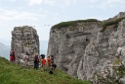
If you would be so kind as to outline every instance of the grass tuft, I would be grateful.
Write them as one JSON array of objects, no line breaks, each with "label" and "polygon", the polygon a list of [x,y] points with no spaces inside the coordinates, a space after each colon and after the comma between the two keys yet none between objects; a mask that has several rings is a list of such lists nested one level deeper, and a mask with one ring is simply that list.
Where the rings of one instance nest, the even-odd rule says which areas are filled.
[{"label": "grass tuft", "polygon": [[82,20],[72,21],[66,22],[62,22],[58,24],[53,26],[52,29],[55,28],[59,28],[72,26],[77,26],[77,23],[88,22],[102,22],[96,19],[88,19],[86,20]]},{"label": "grass tuft", "polygon": [[117,28],[118,27],[118,23],[122,21],[124,18],[125,20],[125,17],[121,18],[120,18],[113,21],[105,22],[103,25],[103,27],[101,31],[99,32],[104,32],[108,26],[110,26],[114,25],[114,28]]}]

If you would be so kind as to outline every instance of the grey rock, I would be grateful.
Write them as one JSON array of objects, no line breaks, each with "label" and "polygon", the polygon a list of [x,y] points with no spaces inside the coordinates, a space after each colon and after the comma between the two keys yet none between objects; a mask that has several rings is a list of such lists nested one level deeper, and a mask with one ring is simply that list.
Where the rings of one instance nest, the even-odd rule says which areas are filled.
[{"label": "grey rock", "polygon": [[29,62],[31,67],[33,65],[33,61],[34,53],[40,54],[39,53],[39,36],[37,35],[37,31],[33,28],[28,26],[24,26],[22,27],[15,27],[13,31],[12,32],[12,37],[11,46],[11,50],[15,50],[16,63],[23,66],[24,58],[24,57],[26,54],[27,53],[31,54],[29,56]]},{"label": "grey rock", "polygon": [[[94,81],[94,77],[97,71],[101,71],[104,66],[104,63],[108,61],[107,60],[111,61],[117,58],[117,57],[119,53],[119,48],[122,48],[122,52],[121,53],[122,57],[120,56],[122,58],[124,59],[125,53],[125,32],[125,20],[122,20],[119,24],[118,22],[118,27],[116,28],[115,29],[113,25],[107,27],[105,31],[101,32],[99,31],[103,28],[102,26],[102,22],[80,22],[82,23],[76,22],[77,26],[60,27],[55,28],[57,27],[51,29],[49,42],[48,49],[48,55],[54,55],[55,57],[55,63],[57,64],[58,68],[64,71],[73,76],[83,80],[90,80]],[[115,19],[114,18],[116,19],[116,17],[106,21],[110,21]],[[118,16],[117,17],[117,18],[122,17],[124,16],[122,15]]]}]

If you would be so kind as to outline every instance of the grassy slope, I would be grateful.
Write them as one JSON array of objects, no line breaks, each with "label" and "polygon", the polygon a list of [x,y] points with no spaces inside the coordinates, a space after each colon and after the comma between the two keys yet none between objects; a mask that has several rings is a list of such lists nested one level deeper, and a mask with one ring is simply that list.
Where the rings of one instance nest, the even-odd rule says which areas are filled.
[{"label": "grassy slope", "polygon": [[8,61],[4,58],[1,58],[0,56],[0,84],[90,84],[90,83],[86,81],[82,81],[74,78],[59,70],[56,70],[56,74],[51,74],[53,75],[49,74],[46,70],[46,72],[42,71],[42,69],[37,70],[31,69],[26,69],[22,67],[16,65]]},{"label": "grassy slope", "polygon": [[91,22],[101,22],[101,21],[94,19],[89,19],[85,20],[78,20],[74,21],[62,22],[53,26],[52,29],[57,28],[67,27],[72,26],[77,26],[77,22],[78,23]]}]

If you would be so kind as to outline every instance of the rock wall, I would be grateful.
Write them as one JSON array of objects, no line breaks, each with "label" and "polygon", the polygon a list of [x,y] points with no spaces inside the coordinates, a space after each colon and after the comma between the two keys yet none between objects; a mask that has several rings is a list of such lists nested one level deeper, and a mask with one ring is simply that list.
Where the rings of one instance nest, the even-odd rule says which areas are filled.
[{"label": "rock wall", "polygon": [[[119,47],[121,52],[121,54],[123,57],[124,58],[125,43],[125,22],[124,18],[122,17],[125,16],[125,14],[123,15],[122,13],[121,17],[119,14],[113,18],[103,21],[78,21],[73,21],[73,23],[75,22],[76,25],[69,25],[66,27],[67,24],[65,23],[66,24],[62,23],[66,26],[58,26],[63,24],[61,24],[57,25],[51,28],[49,44],[48,49],[48,55],[54,55],[55,57],[55,63],[57,64],[58,68],[64,71],[73,76],[83,80],[93,80],[96,73],[101,70],[104,65],[104,62],[109,61],[107,60],[111,61],[115,59],[117,55],[117,52],[119,52]],[[118,18],[123,18],[123,20],[120,21],[116,24],[114,24]],[[106,22],[110,22],[111,25],[107,24],[107,25],[104,30],[104,22],[106,25]],[[115,21],[112,25],[110,21]]]},{"label": "rock wall", "polygon": [[39,53],[39,36],[37,35],[37,31],[33,28],[28,26],[24,26],[22,27],[15,27],[13,31],[12,32],[12,37],[11,46],[11,50],[15,50],[15,54],[16,60],[15,62],[18,64],[23,66],[25,63],[24,64],[25,60],[24,62],[24,57],[26,54],[26,53],[30,54],[29,56],[29,60],[28,62],[31,67],[33,65],[33,61],[34,53],[40,54]]}]

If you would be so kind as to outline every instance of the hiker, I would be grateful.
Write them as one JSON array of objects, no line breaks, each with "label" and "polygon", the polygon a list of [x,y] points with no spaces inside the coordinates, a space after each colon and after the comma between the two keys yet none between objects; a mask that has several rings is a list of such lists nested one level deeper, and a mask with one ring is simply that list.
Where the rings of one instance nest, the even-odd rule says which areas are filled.
[{"label": "hiker", "polygon": [[52,64],[51,66],[52,66],[50,70],[49,69],[49,74],[54,74],[55,72],[55,70],[57,66],[56,64]]},{"label": "hiker", "polygon": [[41,62],[42,64],[42,68],[43,66],[44,71],[46,71],[46,59],[44,58],[42,58]]},{"label": "hiker", "polygon": [[48,66],[50,69],[51,63],[51,59],[49,55],[47,59]]},{"label": "hiker", "polygon": [[54,57],[55,56],[51,55],[51,68],[49,72],[50,74],[54,74],[54,72],[57,66],[54,62]]},{"label": "hiker", "polygon": [[25,57],[24,55],[25,67],[28,68],[29,68],[29,63],[28,65],[29,57],[29,53],[26,53]]},{"label": "hiker", "polygon": [[[43,54],[39,55],[41,56],[41,61],[44,57],[45,59],[45,55]],[[42,61],[41,63],[41,64],[43,68]]]},{"label": "hiker", "polygon": [[34,58],[34,69],[38,69],[39,63],[39,59],[38,55],[35,55]]},{"label": "hiker", "polygon": [[13,49],[10,54],[10,60],[11,62],[15,62],[15,51]]},{"label": "hiker", "polygon": [[52,64],[52,70],[55,70],[57,66],[56,64]]},{"label": "hiker", "polygon": [[51,68],[51,59],[49,55],[47,58],[47,70],[50,70]]},{"label": "hiker", "polygon": [[54,64],[54,57],[55,56],[51,55],[51,63]]},{"label": "hiker", "polygon": [[51,59],[52,61],[51,62],[52,70],[55,70],[57,66],[54,62],[54,57],[55,56],[51,55]]}]

